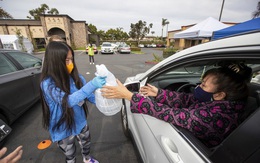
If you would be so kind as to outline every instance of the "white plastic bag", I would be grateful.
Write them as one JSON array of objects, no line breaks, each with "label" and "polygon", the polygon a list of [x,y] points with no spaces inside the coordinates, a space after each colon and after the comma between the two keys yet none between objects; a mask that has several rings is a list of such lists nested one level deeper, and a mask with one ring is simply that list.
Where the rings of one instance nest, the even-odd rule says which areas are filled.
[{"label": "white plastic bag", "polygon": [[[109,116],[114,115],[120,111],[122,106],[122,100],[120,99],[108,99],[102,96],[100,89],[98,89],[95,91],[95,95],[96,105],[100,112],[102,112],[104,115]],[[107,76],[105,85],[112,86],[117,86],[117,84],[115,76],[108,70],[104,64],[100,64],[102,65],[96,65],[96,71],[95,75],[97,76],[101,76],[102,77]]]}]

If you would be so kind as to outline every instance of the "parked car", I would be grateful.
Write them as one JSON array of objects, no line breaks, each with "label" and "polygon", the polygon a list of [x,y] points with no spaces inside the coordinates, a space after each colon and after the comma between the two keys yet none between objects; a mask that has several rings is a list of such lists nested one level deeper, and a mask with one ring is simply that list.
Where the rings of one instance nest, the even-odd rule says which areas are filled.
[{"label": "parked car", "polygon": [[111,43],[112,47],[114,48],[114,52],[118,51],[118,45],[114,43]]},{"label": "parked car", "polygon": [[8,124],[12,123],[27,110],[35,103],[39,100],[40,96],[40,80],[42,60],[32,55],[20,51],[12,50],[8,50],[0,49],[0,118]]},{"label": "parked car", "polygon": [[[94,44],[92,44],[94,52],[94,54],[98,54],[98,50],[96,45]],[[88,49],[89,45],[87,45],[86,48],[86,54],[88,54]]]},{"label": "parked car", "polygon": [[138,47],[143,48],[144,46],[144,44],[139,44]]},{"label": "parked car", "polygon": [[126,53],[130,54],[131,53],[131,49],[129,45],[125,44],[126,45],[119,45],[118,50],[119,53]]},{"label": "parked car", "polygon": [[[130,111],[130,102],[127,100],[123,100],[123,106],[121,111],[121,115],[123,130],[126,136],[133,139],[143,162],[156,163],[160,162],[165,163],[179,162],[184,163],[197,163],[208,162],[219,163],[226,162],[230,163],[245,162],[259,162],[260,158],[260,150],[259,146],[260,142],[260,129],[258,125],[260,124],[260,84],[258,78],[252,82],[248,84],[250,91],[250,95],[248,98],[243,121],[234,131],[229,134],[221,144],[213,148],[209,148],[187,130],[155,118],[151,116],[142,114],[135,114]],[[132,77],[128,77],[124,84],[131,92],[138,92],[140,87],[148,83],[160,88],[180,92],[193,93],[195,86],[199,84],[201,77],[205,71],[214,67],[218,67],[222,62],[229,61],[243,62],[252,68],[254,73],[259,74],[260,68],[260,31],[208,42],[183,50],[167,58],[154,66],[145,72]]]},{"label": "parked car", "polygon": [[155,46],[160,48],[167,47],[163,44],[156,44],[157,45]]},{"label": "parked car", "polygon": [[101,54],[108,53],[113,54],[114,52],[114,46],[111,46],[113,45],[109,42],[104,42],[103,44],[102,42],[101,49]]}]

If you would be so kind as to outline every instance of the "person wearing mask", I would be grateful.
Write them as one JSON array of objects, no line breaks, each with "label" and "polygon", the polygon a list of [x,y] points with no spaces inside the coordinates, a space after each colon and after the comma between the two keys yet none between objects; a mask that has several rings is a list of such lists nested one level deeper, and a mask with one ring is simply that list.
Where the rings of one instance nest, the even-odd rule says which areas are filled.
[{"label": "person wearing mask", "polygon": [[[252,69],[242,63],[238,63],[208,70],[203,76],[201,83],[195,88],[194,93],[183,93],[166,90],[147,84],[147,86],[141,87],[139,93],[131,93],[119,80],[117,81],[119,86],[104,86],[102,89],[103,96],[107,98],[123,98],[130,101],[130,108],[132,113],[143,114],[147,114],[162,120],[187,129],[207,146],[210,148],[219,145],[240,123],[240,117],[243,113],[248,95],[248,90],[247,83],[252,73]],[[154,99],[150,98],[145,98],[148,96],[154,97]]]},{"label": "person wearing mask", "polygon": [[54,41],[49,43],[46,49],[44,62],[40,86],[41,88],[41,94],[43,117],[43,125],[45,129],[49,130],[50,135],[53,142],[57,142],[58,146],[66,156],[66,163],[76,163],[76,149],[75,140],[79,142],[84,163],[97,163],[99,162],[90,156],[90,134],[89,127],[87,120],[88,109],[86,103],[87,100],[95,105],[95,97],[93,93],[96,89],[101,88],[106,83],[105,78],[107,77],[96,77],[87,83],[82,75],[79,74],[75,61],[75,56],[71,47],[63,42]]}]

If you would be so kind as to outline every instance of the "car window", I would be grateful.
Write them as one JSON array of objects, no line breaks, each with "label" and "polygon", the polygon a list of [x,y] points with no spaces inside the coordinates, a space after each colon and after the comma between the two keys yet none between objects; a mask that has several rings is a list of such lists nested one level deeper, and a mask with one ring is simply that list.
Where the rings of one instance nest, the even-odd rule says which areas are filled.
[{"label": "car window", "polygon": [[22,67],[26,69],[27,68],[41,66],[41,62],[42,63],[40,59],[36,58],[25,53],[15,52],[9,52],[8,54],[11,56],[18,62],[22,65]]},{"label": "car window", "polygon": [[16,70],[15,66],[5,57],[6,56],[0,55],[0,75],[6,74],[9,73],[16,71]]},{"label": "car window", "polygon": [[[196,65],[196,64],[194,65],[177,67],[168,70],[158,75],[151,79],[151,83],[153,81],[158,81],[166,79],[174,78],[178,77],[179,79],[180,77],[183,79],[192,78],[196,78],[201,79],[203,75],[207,70],[217,67],[216,64],[208,65]],[[253,82],[260,83],[260,69],[260,64],[247,64],[248,66],[252,68],[254,73],[252,79]],[[259,70],[259,71],[255,71],[258,70]]]}]

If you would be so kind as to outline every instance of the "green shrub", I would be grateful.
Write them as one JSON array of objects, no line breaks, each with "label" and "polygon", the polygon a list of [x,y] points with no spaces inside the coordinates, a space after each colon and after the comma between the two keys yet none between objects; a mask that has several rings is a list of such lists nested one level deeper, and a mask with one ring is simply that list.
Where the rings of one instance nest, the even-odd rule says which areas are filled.
[{"label": "green shrub", "polygon": [[172,48],[165,48],[163,51],[163,58],[166,58],[176,53],[176,49]]},{"label": "green shrub", "polygon": [[159,62],[163,60],[163,58],[153,53],[153,57],[154,57],[153,61],[155,62]]},{"label": "green shrub", "polygon": [[141,51],[141,48],[137,47],[131,47],[131,51]]}]

